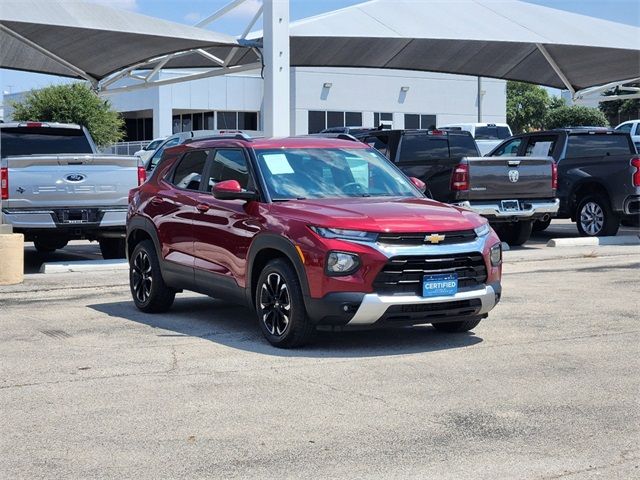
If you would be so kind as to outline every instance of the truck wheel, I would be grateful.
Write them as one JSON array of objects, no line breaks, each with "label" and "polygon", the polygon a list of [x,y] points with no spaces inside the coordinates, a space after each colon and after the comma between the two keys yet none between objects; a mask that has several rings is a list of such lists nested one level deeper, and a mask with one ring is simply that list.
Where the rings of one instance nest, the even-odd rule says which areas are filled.
[{"label": "truck wheel", "polygon": [[125,239],[115,238],[104,238],[99,240],[100,249],[104,259],[120,259],[126,257],[126,243]]},{"label": "truck wheel", "polygon": [[134,302],[137,308],[146,313],[158,313],[167,311],[173,304],[175,297],[176,291],[167,286],[163,280],[157,255],[153,242],[149,240],[145,240],[136,245],[131,256],[130,261],[129,277],[130,281],[130,288]]},{"label": "truck wheel", "polygon": [[533,221],[520,221],[522,222],[509,223],[497,225],[496,232],[501,240],[512,246],[520,246],[527,242],[531,236],[533,225]]},{"label": "truck wheel", "polygon": [[545,221],[541,220],[537,220],[533,222],[532,231],[535,232],[541,232],[545,230],[550,226],[552,220],[551,218]]},{"label": "truck wheel", "polygon": [[60,240],[54,240],[34,239],[34,245],[35,249],[40,253],[51,253],[58,249],[62,249],[66,246],[68,242],[66,239]]},{"label": "truck wheel", "polygon": [[620,219],[613,211],[610,206],[608,199],[602,195],[591,195],[582,199],[578,205],[575,216],[578,230],[581,236],[588,236],[592,237],[599,236],[615,236],[620,226]]},{"label": "truck wheel", "polygon": [[277,259],[268,263],[261,273],[259,277],[255,294],[255,306],[258,317],[258,321],[263,334],[272,345],[279,348],[293,348],[302,346],[310,341],[315,333],[315,327],[309,320],[304,303],[300,282],[295,271],[289,263],[282,259]]},{"label": "truck wheel", "polygon": [[433,323],[432,326],[437,330],[442,332],[451,333],[460,333],[469,331],[475,328],[479,324],[481,320],[477,319],[478,320],[467,320],[463,321],[451,322]]}]

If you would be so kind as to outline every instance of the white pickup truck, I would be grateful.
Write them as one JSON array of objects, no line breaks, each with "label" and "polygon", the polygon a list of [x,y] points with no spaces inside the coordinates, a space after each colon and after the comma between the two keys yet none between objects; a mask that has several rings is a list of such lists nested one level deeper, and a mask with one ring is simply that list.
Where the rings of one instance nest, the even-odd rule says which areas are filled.
[{"label": "white pickup truck", "polygon": [[86,239],[99,242],[103,257],[108,259],[125,257],[125,230],[129,191],[145,181],[146,173],[138,157],[99,154],[89,133],[85,128],[71,124],[32,122],[18,123],[0,123],[0,151],[1,223],[12,225],[15,233],[24,233],[26,241],[33,241],[38,252],[49,252],[65,247],[69,240]]},{"label": "white pickup truck", "polygon": [[508,124],[504,123],[459,123],[441,126],[440,128],[452,130],[460,130],[469,132],[474,139],[482,156],[485,156],[504,140],[512,136],[512,132]]}]

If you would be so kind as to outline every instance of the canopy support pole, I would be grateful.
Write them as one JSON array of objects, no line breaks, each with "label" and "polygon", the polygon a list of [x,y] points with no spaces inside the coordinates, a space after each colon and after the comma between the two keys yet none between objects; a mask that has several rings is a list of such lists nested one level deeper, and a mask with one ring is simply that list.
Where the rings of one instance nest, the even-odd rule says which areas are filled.
[{"label": "canopy support pole", "polygon": [[570,92],[573,97],[575,94],[575,90],[573,86],[551,55],[547,50],[542,44],[536,44],[538,49],[561,80]]},{"label": "canopy support pole", "polygon": [[289,0],[265,0],[263,16],[264,43],[263,52],[265,66],[264,73],[264,100],[263,129],[266,137],[283,137],[291,135],[290,120],[291,115],[290,108],[290,49],[289,26]]},{"label": "canopy support pole", "polygon": [[98,80],[76,66],[49,51],[40,45],[24,37],[11,29],[0,23],[0,30],[1,30],[22,43],[23,43],[36,50],[52,60],[70,70],[91,83],[93,88],[97,90]]}]

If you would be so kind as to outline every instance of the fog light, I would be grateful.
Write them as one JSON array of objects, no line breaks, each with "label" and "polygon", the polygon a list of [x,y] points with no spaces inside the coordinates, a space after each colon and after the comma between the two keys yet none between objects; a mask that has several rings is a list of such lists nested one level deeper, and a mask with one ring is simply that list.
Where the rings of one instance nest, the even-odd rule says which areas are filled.
[{"label": "fog light", "polygon": [[333,276],[348,275],[353,273],[360,267],[360,262],[359,258],[356,254],[352,254],[341,252],[330,252],[327,257],[326,270],[328,274]]},{"label": "fog light", "polygon": [[502,245],[501,243],[497,243],[497,244],[492,247],[491,246],[490,255],[490,259],[492,266],[496,267],[501,265],[502,261]]}]

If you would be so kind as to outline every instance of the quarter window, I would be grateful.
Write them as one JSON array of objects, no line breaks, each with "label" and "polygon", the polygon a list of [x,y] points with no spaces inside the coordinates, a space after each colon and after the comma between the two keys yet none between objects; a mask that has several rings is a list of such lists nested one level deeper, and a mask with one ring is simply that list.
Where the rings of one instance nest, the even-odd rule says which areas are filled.
[{"label": "quarter window", "polygon": [[173,183],[176,187],[189,190],[199,190],[200,188],[201,181],[209,151],[204,150],[198,151],[187,153],[176,167],[173,177]]}]

